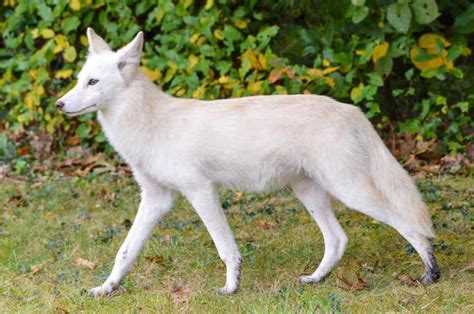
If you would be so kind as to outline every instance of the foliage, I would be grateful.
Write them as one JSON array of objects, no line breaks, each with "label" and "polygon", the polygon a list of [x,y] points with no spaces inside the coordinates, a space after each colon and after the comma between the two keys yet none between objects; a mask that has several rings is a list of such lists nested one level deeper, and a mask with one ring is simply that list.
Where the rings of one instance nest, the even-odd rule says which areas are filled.
[{"label": "foliage", "polygon": [[419,141],[438,140],[445,152],[466,151],[473,139],[474,69],[470,48],[473,44],[474,5],[468,1],[402,0],[302,1],[163,0],[155,1],[53,0],[31,1],[3,0],[0,26],[3,40],[0,44],[0,129],[24,135],[22,144],[14,143],[16,153],[11,153],[12,137],[0,136],[0,158],[9,159],[28,151],[28,139],[40,129],[55,135],[55,147],[81,145],[103,150],[105,139],[90,115],[74,119],[66,119],[54,109],[54,99],[74,85],[74,78],[83,63],[87,53],[86,27],[91,26],[115,48],[125,44],[141,29],[145,30],[146,41],[142,70],[165,90],[177,96],[209,99],[264,94],[308,93],[327,94],[340,100],[359,104],[380,129],[396,120],[397,131],[415,133]]}]

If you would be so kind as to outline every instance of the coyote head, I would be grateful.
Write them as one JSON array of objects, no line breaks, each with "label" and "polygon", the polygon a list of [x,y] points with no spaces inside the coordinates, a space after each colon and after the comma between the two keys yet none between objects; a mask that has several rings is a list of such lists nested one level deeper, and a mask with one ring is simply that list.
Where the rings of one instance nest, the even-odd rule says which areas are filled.
[{"label": "coyote head", "polygon": [[79,74],[76,86],[57,101],[56,106],[67,115],[72,116],[78,115],[99,110],[106,110],[115,99],[119,99],[123,93],[134,79],[137,73],[143,46],[143,33],[139,32],[133,40],[126,46],[115,52],[111,50],[107,43],[101,37],[96,34],[92,28],[87,28],[87,34],[89,45],[89,53],[86,62]]}]

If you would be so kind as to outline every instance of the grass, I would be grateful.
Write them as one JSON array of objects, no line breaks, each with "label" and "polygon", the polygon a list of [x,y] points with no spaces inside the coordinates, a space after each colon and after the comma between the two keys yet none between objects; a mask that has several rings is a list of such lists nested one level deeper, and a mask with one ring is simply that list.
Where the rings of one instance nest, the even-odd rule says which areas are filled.
[{"label": "grass", "polygon": [[[417,182],[430,208],[438,237],[434,240],[435,252],[442,271],[440,283],[426,287],[411,283],[408,276],[418,278],[423,271],[420,259],[409,245],[394,230],[367,217],[336,204],[339,219],[349,238],[349,246],[343,259],[327,280],[316,286],[300,286],[295,282],[299,274],[313,272],[323,255],[323,239],[316,225],[287,189],[267,195],[223,192],[222,202],[244,258],[241,292],[233,296],[216,296],[213,291],[224,283],[225,270],[206,230],[188,203],[180,197],[172,211],[159,226],[130,274],[113,297],[95,299],[84,296],[85,289],[99,285],[109,273],[116,251],[125,237],[139,202],[138,188],[130,178],[92,175],[86,178],[54,176],[39,184],[11,180],[0,182],[1,219],[0,224],[0,305],[3,312],[160,312],[201,312],[210,313],[249,312],[253,313],[320,312],[474,312],[474,235],[473,231],[474,203],[474,178],[435,177]],[[357,274],[364,283],[357,284]]]}]

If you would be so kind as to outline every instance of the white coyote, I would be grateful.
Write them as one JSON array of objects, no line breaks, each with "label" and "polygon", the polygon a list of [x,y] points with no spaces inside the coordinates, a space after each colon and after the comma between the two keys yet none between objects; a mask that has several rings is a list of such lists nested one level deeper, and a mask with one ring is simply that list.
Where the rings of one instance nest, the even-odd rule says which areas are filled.
[{"label": "white coyote", "polygon": [[348,240],[331,207],[330,197],[337,198],[350,208],[366,214],[395,228],[417,250],[426,268],[420,282],[429,284],[437,281],[440,275],[429,241],[434,236],[428,211],[411,179],[391,154],[359,108],[323,96],[301,95],[261,96],[209,101],[175,98],[165,93],[142,73],[139,68],[143,44],[143,32],[138,33],[134,40],[116,52],[112,51],[104,40],[89,27],[87,34],[91,50],[78,77],[77,85],[57,101],[56,106],[66,114],[72,116],[95,111],[109,141],[131,167],[134,176],[141,188],[141,201],[137,215],[126,239],[119,250],[111,274],[101,286],[91,289],[88,294],[95,296],[110,294],[129,271],[159,221],[172,208],[175,192],[181,193],[192,205],[204,223],[227,269],[225,286],[217,291],[222,294],[236,293],[240,285],[241,255],[218,198],[218,186],[230,187],[248,191],[260,191],[289,185],[321,229],[325,244],[325,253],[320,265],[312,274],[300,277],[301,284],[317,283],[327,276],[343,256]]}]

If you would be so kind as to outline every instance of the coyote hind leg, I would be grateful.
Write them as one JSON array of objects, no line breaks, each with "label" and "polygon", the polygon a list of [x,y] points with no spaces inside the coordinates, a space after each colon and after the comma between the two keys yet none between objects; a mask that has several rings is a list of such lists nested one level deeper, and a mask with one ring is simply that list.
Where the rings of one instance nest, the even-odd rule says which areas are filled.
[{"label": "coyote hind leg", "polygon": [[328,193],[315,182],[308,178],[302,178],[292,184],[292,188],[297,197],[306,208],[321,230],[324,240],[325,246],[325,250],[323,258],[320,264],[313,274],[306,276],[301,276],[299,280],[302,284],[311,283],[317,283],[326,277],[341,259],[346,248],[348,240],[346,235],[336,218],[333,210],[331,206]]}]

